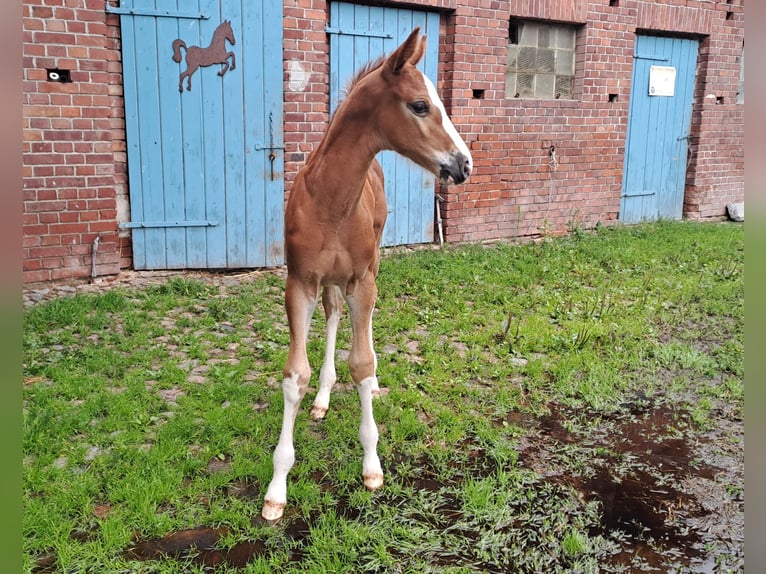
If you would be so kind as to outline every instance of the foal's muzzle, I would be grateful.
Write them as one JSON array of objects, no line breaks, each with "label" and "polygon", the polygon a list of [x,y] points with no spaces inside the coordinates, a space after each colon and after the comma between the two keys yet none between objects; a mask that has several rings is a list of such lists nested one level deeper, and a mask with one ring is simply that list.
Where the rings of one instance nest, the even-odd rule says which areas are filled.
[{"label": "foal's muzzle", "polygon": [[440,167],[440,179],[442,183],[449,184],[451,179],[456,185],[462,183],[470,177],[471,169],[471,160],[467,156],[460,152],[456,152],[451,158],[451,162],[443,163]]}]

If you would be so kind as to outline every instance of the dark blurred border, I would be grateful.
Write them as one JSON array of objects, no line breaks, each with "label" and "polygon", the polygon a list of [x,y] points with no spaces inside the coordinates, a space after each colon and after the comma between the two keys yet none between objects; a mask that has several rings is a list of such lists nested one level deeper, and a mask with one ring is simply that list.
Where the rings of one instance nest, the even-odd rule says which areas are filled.
[{"label": "dark blurred border", "polygon": [[766,250],[766,116],[763,110],[763,102],[766,95],[766,63],[763,56],[766,51],[766,37],[763,26],[766,21],[766,3],[756,0],[749,0],[745,7],[746,79],[745,114],[745,200],[747,211],[745,249],[746,270],[745,275],[746,308],[745,331],[745,520],[745,571],[749,574],[766,573],[766,545],[763,540],[766,529],[766,457],[764,453],[766,441],[766,334],[764,327],[766,316],[766,269],[763,263]]},{"label": "dark blurred border", "polygon": [[2,468],[0,483],[3,534],[0,538],[0,572],[22,572],[22,492],[21,455],[22,427],[21,325],[22,237],[21,229],[22,205],[22,2],[18,0],[4,0],[0,5],[0,107],[0,212],[0,286],[0,363],[3,367],[0,382],[0,421]]}]

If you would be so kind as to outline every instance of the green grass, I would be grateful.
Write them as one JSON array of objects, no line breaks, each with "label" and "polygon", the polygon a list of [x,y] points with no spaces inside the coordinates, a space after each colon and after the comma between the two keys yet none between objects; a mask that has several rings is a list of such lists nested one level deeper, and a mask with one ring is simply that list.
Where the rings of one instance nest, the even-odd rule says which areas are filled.
[{"label": "green grass", "polygon": [[[199,526],[227,529],[217,546],[224,550],[246,542],[259,544],[254,558],[238,569],[219,563],[216,572],[492,572],[597,572],[600,558],[614,550],[614,541],[594,533],[600,508],[519,463],[517,449],[527,430],[505,420],[509,412],[544,414],[552,403],[595,415],[613,412],[637,392],[675,397],[702,431],[716,405],[723,402],[741,413],[743,403],[744,227],[731,224],[661,223],[603,230],[524,245],[463,246],[388,255],[382,260],[374,328],[380,384],[391,392],[374,402],[386,483],[378,493],[365,492],[361,482],[361,448],[358,442],[359,406],[345,363],[338,361],[338,382],[326,420],[318,424],[307,417],[313,390],[306,398],[296,428],[297,462],[288,480],[288,509],[282,523],[269,527],[258,520],[281,422],[281,373],[289,340],[282,303],[282,280],[274,274],[259,274],[246,283],[224,287],[181,278],[141,290],[115,289],[99,295],[77,295],[40,304],[24,312],[24,560],[27,573],[44,554],[54,556],[60,572],[203,572],[192,556],[137,562],[125,553],[136,542]],[[323,352],[323,314],[316,312],[309,349],[315,383]],[[586,447],[572,446],[558,457],[576,474]],[[337,348],[349,348],[349,322],[344,318]]]}]

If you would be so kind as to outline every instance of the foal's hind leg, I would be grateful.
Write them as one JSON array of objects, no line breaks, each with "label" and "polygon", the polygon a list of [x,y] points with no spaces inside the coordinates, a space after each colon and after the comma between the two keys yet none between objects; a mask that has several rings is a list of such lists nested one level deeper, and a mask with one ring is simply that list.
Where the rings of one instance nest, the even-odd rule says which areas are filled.
[{"label": "foal's hind leg", "polygon": [[313,297],[307,292],[306,288],[288,275],[285,295],[290,334],[290,343],[287,362],[284,368],[283,390],[284,400],[283,423],[278,443],[273,456],[274,473],[265,497],[262,515],[266,520],[275,520],[282,517],[286,503],[286,478],[295,461],[293,438],[294,425],[301,401],[306,393],[311,372],[306,353],[306,343],[311,317],[316,306],[318,293]]},{"label": "foal's hind leg", "polygon": [[372,342],[372,315],[377,294],[377,289],[373,275],[370,273],[358,283],[352,293],[346,295],[351,317],[353,333],[353,340],[349,360],[351,375],[358,388],[361,405],[361,418],[359,437],[364,451],[363,468],[363,478],[365,487],[370,490],[376,490],[383,485],[383,472],[377,453],[378,431],[373,414],[372,400],[373,394],[378,388],[376,373],[377,363]]},{"label": "foal's hind leg", "polygon": [[337,334],[343,303],[343,299],[340,289],[336,286],[328,286],[324,288],[322,299],[326,320],[326,331],[325,354],[319,377],[319,389],[314,401],[311,413],[311,417],[318,420],[324,418],[329,406],[330,394],[333,386],[336,381],[335,354]]}]

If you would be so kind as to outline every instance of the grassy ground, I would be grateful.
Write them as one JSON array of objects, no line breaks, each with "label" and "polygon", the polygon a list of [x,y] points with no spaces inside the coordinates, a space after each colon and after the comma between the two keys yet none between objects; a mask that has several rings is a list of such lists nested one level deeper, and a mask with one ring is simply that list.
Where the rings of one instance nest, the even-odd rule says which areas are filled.
[{"label": "grassy ground", "polygon": [[[264,525],[258,516],[271,471],[271,456],[282,420],[281,376],[288,340],[282,297],[283,278],[266,272],[235,286],[178,277],[142,290],[115,289],[98,295],[80,295],[43,302],[25,311],[24,355],[24,548],[26,572],[364,572],[567,572],[638,571],[635,544],[620,536],[624,523],[605,528],[605,504],[581,488],[603,469],[620,467],[621,478],[640,476],[633,456],[603,437],[607,421],[640,419],[635,402],[673,407],[661,440],[682,439],[688,448],[715,434],[720,451],[739,453],[743,401],[744,227],[731,224],[661,223],[624,228],[611,228],[520,246],[464,246],[386,255],[378,280],[380,295],[373,325],[381,386],[389,391],[373,404],[381,436],[379,452],[387,476],[383,490],[371,494],[362,487],[358,398],[343,360],[325,422],[309,421],[310,391],[296,427],[297,462],[288,480],[288,512],[277,526]],[[694,553],[676,557],[675,572],[692,571],[696,561],[714,560],[720,572],[739,571],[742,551],[736,540],[724,548],[699,538]],[[707,487],[723,487],[739,516],[744,482],[709,472]],[[660,522],[688,530],[697,509],[684,506],[682,496]],[[316,313],[309,350],[316,377],[322,356],[322,316]],[[521,456],[533,441],[533,431],[548,438],[545,460]],[[350,340],[347,316],[342,322],[338,346],[341,360]],[[675,474],[679,494],[692,497],[686,475]],[[702,447],[689,453],[690,469],[701,468]],[[662,544],[643,534],[646,545],[660,553]],[[547,424],[555,413],[557,433]],[[632,557],[616,561],[628,548]]]}]

